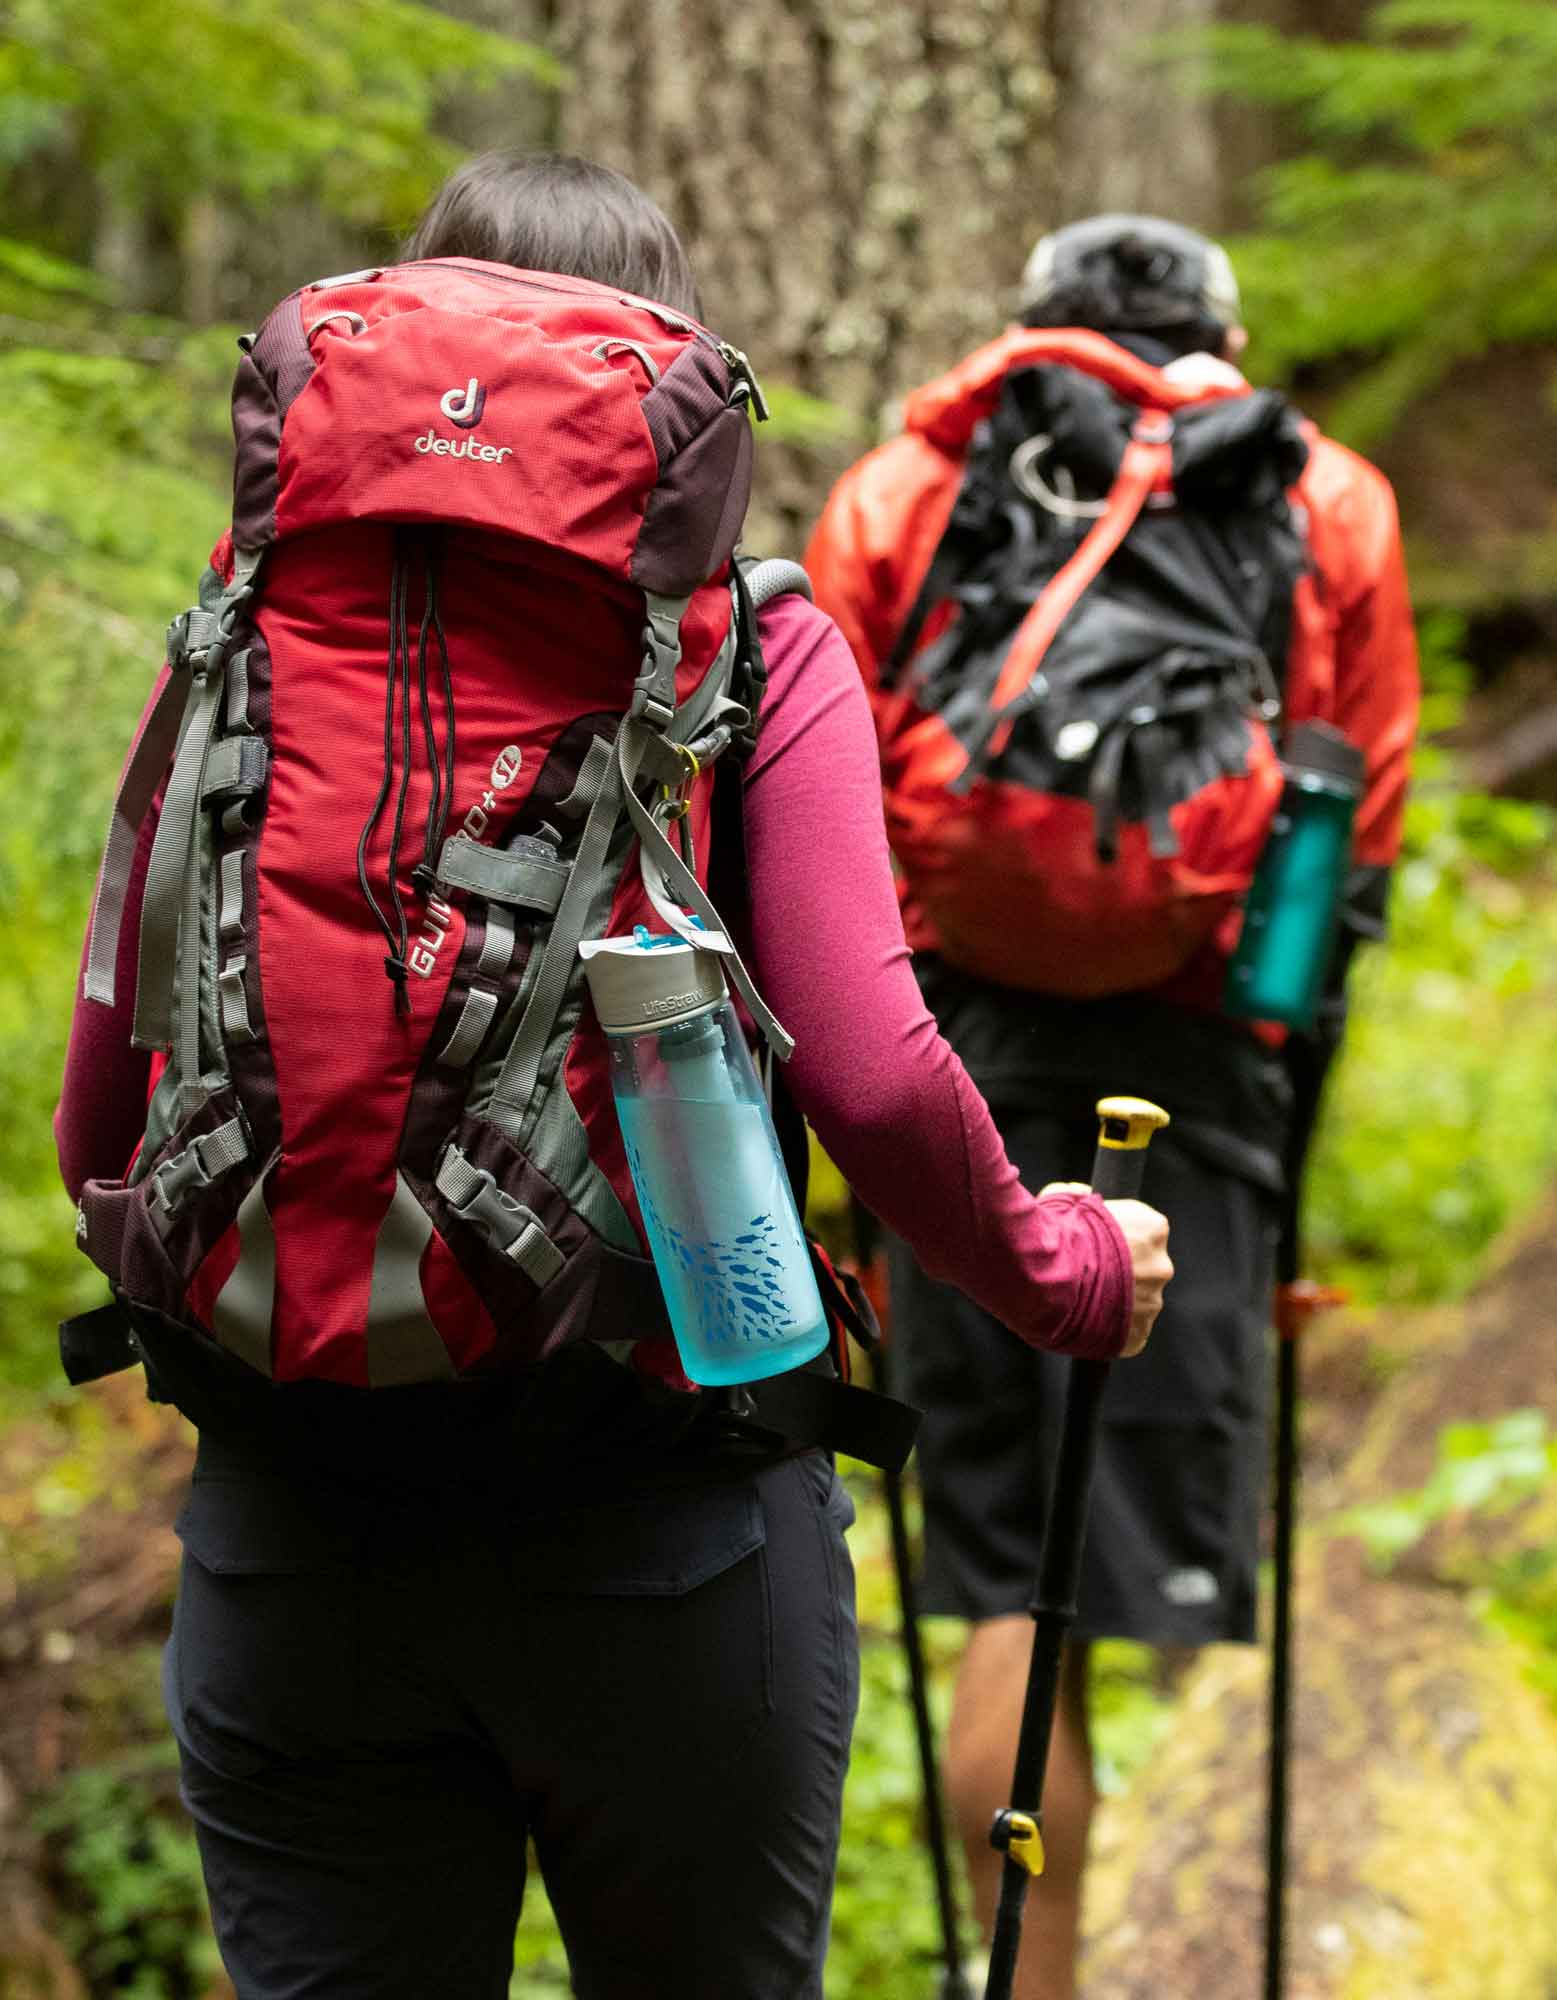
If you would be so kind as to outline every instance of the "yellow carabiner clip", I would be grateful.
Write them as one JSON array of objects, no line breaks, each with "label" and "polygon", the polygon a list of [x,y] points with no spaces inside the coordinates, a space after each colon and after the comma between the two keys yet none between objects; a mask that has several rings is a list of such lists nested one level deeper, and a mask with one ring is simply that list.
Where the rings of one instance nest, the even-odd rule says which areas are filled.
[{"label": "yellow carabiner clip", "polygon": [[685,769],[676,787],[666,782],[661,788],[662,796],[669,810],[667,816],[671,821],[683,817],[689,810],[689,795],[701,773],[700,760],[690,746],[683,744],[674,744],[670,746],[684,761]]}]

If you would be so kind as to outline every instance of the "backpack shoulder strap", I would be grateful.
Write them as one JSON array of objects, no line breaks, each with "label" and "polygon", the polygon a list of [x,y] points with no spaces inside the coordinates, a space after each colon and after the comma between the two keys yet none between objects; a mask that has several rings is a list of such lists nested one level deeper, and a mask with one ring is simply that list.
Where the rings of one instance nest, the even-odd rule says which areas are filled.
[{"label": "backpack shoulder strap", "polygon": [[745,585],[753,611],[759,611],[780,596],[787,594],[797,594],[814,602],[814,594],[808,574],[801,565],[789,559],[779,558],[758,559],[742,556],[737,561],[738,572]]},{"label": "backpack shoulder strap", "polygon": [[1159,481],[1172,475],[1172,418],[1159,411],[1143,411],[1136,423],[1102,513],[1071,557],[1040,595],[1015,634],[990,697],[990,711],[983,730],[952,790],[967,791],[987,762],[1000,754],[1043,658],[1063,622],[1127,536]]}]

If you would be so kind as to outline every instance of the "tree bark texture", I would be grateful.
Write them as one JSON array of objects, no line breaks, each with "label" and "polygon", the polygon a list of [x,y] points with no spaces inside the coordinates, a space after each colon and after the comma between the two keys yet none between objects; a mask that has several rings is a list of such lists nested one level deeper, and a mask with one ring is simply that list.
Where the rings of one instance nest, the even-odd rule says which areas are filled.
[{"label": "tree bark texture", "polygon": [[785,0],[761,10],[730,9],[699,0],[567,0],[556,8],[553,46],[574,74],[560,107],[560,143],[624,169],[655,195],[683,233],[700,279],[708,322],[750,353],[759,373],[842,407],[859,423],[859,436],[823,461],[765,445],[759,467],[760,510],[750,539],[795,549],[840,464],[875,436],[895,398],[1001,328],[1029,245],[1056,217],[1052,78],[1046,50],[1047,0]]},{"label": "tree bark texture", "polygon": [[[1543,2000],[1557,1985],[1557,1715],[1528,1680],[1524,1658],[1481,1620],[1472,1585],[1486,1559],[1548,1548],[1557,1527],[1557,1495],[1509,1512],[1449,1519],[1387,1574],[1369,1569],[1358,1541],[1335,1526],[1343,1507],[1420,1487],[1432,1468],[1437,1434],[1448,1421],[1483,1421],[1536,1404],[1557,1420],[1557,1384],[1548,1360],[1557,1305],[1557,1244],[1552,1216],[1469,1307],[1462,1326],[1414,1362],[1378,1399],[1338,1478],[1308,1481],[1308,1528],[1300,1540],[1288,1918],[1288,2000]],[[1167,1742],[1134,1788],[1104,1811],[1090,1885],[1085,1993],[1109,2000],[1246,2000],[1261,1991],[1266,1670],[1261,1654],[1224,1647],[1206,1655],[1183,1687]]]},{"label": "tree bark texture", "polygon": [[1209,27],[1218,17],[1217,0],[1052,0],[1050,47],[1057,97],[1056,137],[1062,222],[1108,211],[1145,211],[1214,232],[1222,224],[1224,205],[1215,120],[1209,102],[1192,87],[1206,67],[1201,59],[1184,56],[1167,68],[1154,57],[1154,40]]}]

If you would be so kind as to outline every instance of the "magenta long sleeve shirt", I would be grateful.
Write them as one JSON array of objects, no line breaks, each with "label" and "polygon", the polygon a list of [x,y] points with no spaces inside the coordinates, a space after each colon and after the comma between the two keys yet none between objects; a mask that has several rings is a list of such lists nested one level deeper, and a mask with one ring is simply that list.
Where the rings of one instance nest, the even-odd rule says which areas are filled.
[{"label": "magenta long sleeve shirt", "polygon": [[[1072,1195],[1035,1199],[1009,1161],[986,1106],[922,1002],[903,934],[884,827],[874,732],[859,670],[837,626],[801,598],[785,597],[763,612],[761,629],[770,677],[758,747],[745,779],[745,829],[754,895],[752,954],[759,987],[797,1043],[787,1076],[793,1095],[826,1150],[868,1208],[907,1242],[928,1274],[955,1285],[1033,1346],[1104,1359],[1119,1353],[1127,1335],[1132,1295],[1131,1259],[1122,1232],[1099,1199]],[[125,915],[115,1008],[77,998],[56,1125],[61,1171],[73,1197],[89,1177],[119,1177],[143,1127],[150,1059],[130,1043],[140,902],[150,834],[143,834]]]}]

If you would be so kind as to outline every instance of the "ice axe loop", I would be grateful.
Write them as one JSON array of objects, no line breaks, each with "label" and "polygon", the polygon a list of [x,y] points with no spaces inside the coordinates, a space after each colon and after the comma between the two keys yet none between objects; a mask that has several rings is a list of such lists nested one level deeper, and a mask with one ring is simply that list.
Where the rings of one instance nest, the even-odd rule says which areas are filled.
[{"label": "ice axe loop", "polygon": [[[1028,1887],[1044,1868],[1041,1802],[1065,1640],[1077,1617],[1077,1598],[1103,1397],[1111,1363],[1076,1359],[1069,1368],[1061,1442],[1033,1604],[1034,1639],[1009,1806],[996,1813],[990,1842],[1005,1857],[984,2000],[1011,2000]],[[1143,1099],[1109,1096],[1098,1102],[1099,1137],[1091,1178],[1092,1189],[1106,1199],[1126,1199],[1139,1195],[1152,1136],[1169,1123],[1168,1113]]]}]

